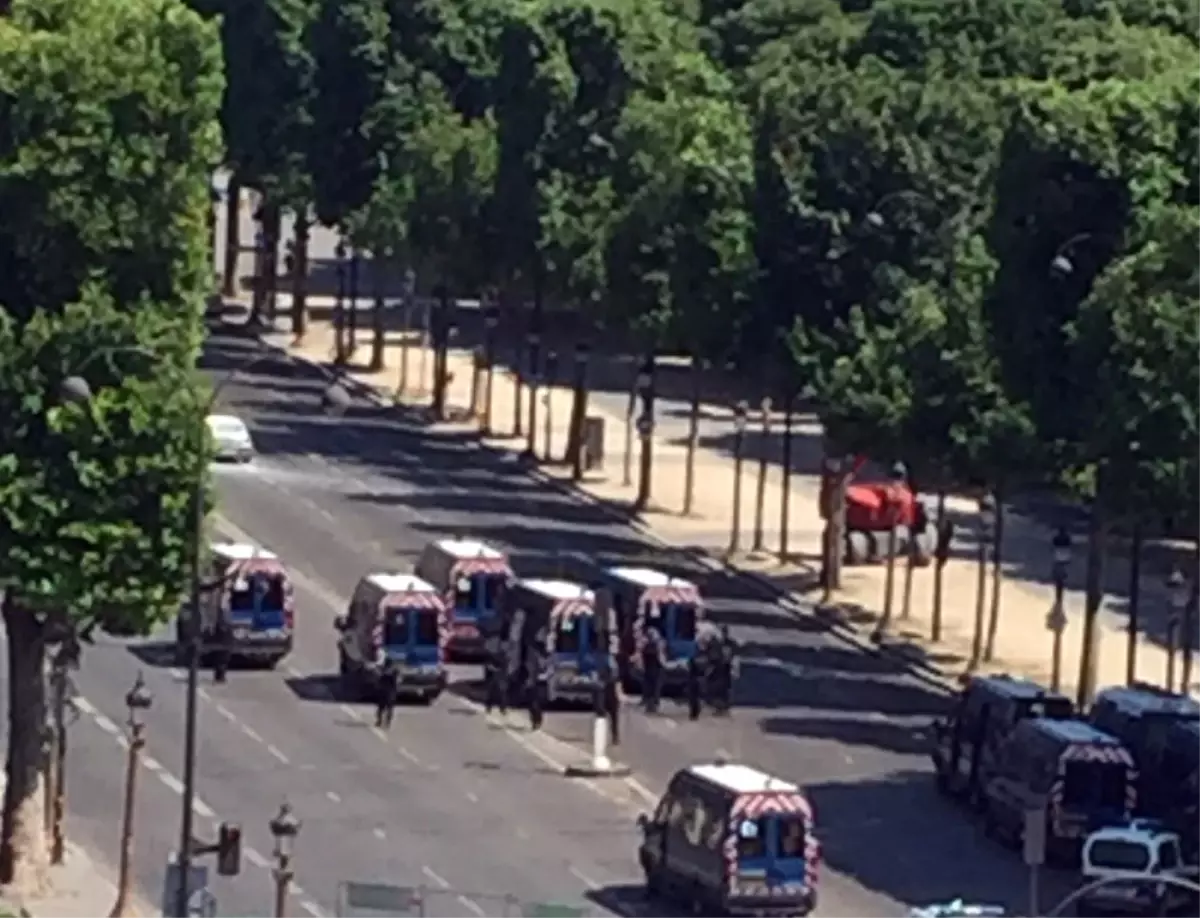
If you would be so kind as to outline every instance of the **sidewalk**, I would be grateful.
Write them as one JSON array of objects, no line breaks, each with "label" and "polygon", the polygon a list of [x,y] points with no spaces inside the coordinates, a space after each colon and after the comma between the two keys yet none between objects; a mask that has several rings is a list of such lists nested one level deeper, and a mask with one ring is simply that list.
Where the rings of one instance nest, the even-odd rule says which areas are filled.
[{"label": "sidewalk", "polygon": [[[1051,637],[1045,622],[1053,600],[1049,579],[1051,533],[1023,518],[1009,521],[1004,538],[1000,613],[993,661],[983,665],[983,671],[1005,671],[1049,682]],[[970,655],[976,602],[977,567],[973,531],[975,503],[951,498],[947,506],[963,524],[943,580],[943,640],[934,646],[928,639],[933,582],[932,568],[918,569],[913,578],[911,615],[902,615],[903,565],[897,565],[893,625],[887,643],[953,678],[964,672]],[[732,531],[733,460],[701,445],[696,454],[693,515],[682,517],[686,449],[680,443],[654,436],[652,509],[641,516],[645,530],[667,544],[725,559]],[[751,554],[759,463],[747,460],[742,471],[741,551],[727,560],[739,569],[767,579],[780,588],[816,600],[814,585],[822,527],[817,508],[819,483],[815,476],[792,474],[789,520],[789,565],[778,564],[782,470],[771,463],[764,493],[764,554]],[[433,359],[414,334],[409,337],[408,380],[402,386],[398,367],[403,331],[387,332],[386,369],[373,375],[363,369],[370,352],[370,329],[360,329],[358,348],[345,371],[395,403],[428,405]],[[606,459],[602,473],[590,473],[578,489],[590,499],[624,510],[630,506],[637,488],[623,484],[626,418],[590,402],[588,415],[604,419]],[[883,603],[884,567],[846,567],[834,617],[865,639],[873,628]],[[547,403],[550,409],[549,452],[558,464],[542,465],[542,474],[568,482],[570,473],[561,464],[567,438],[572,392],[558,388],[538,391],[537,456],[545,455]],[[1063,689],[1073,694],[1079,668],[1083,606],[1084,546],[1076,545],[1065,603],[1069,623],[1063,637]],[[1112,606],[1120,601],[1108,595],[1099,619],[1097,685],[1125,683],[1126,632]],[[295,346],[282,330],[273,339],[298,356],[326,364],[333,359],[333,330],[326,322],[311,322],[304,342]],[[468,352],[450,351],[448,404],[465,418],[471,395],[472,359]],[[496,371],[492,396],[492,431],[512,432],[516,384],[510,373]],[[1162,685],[1167,665],[1165,649],[1142,636],[1136,650],[1137,677]],[[1162,609],[1166,601],[1161,585],[1144,578],[1141,606],[1147,611]],[[1126,561],[1117,557],[1110,561],[1107,581],[1114,595],[1127,583]],[[492,447],[520,452],[526,448],[526,437],[492,436],[487,441]],[[819,441],[819,426],[812,416],[801,418],[796,430],[811,443]],[[279,329],[286,327],[288,302],[281,296]],[[528,392],[523,394],[523,431],[527,436]],[[636,481],[638,448],[634,445],[631,477]],[[709,406],[713,416],[728,412],[724,406]],[[991,603],[991,574],[988,570],[988,609]]]}]

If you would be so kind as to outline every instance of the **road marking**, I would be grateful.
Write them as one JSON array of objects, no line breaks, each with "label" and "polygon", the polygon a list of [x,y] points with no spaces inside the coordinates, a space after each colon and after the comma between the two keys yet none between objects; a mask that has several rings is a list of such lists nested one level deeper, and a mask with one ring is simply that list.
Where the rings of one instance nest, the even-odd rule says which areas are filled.
[{"label": "road marking", "polygon": [[230,722],[236,722],[238,717],[228,708],[224,705],[219,703],[215,707],[218,712]]},{"label": "road marking", "polygon": [[382,828],[376,827],[373,831],[374,836],[381,840],[386,839],[386,833]]},{"label": "road marking", "polygon": [[284,753],[272,744],[267,744],[267,751],[284,765],[290,764],[290,761]]},{"label": "road marking", "polygon": [[358,711],[346,704],[342,704],[338,707],[341,711],[353,719],[358,720],[362,719]]},{"label": "road marking", "polygon": [[479,798],[474,792],[468,791],[466,793],[466,797],[469,802],[475,803],[479,803]]},{"label": "road marking", "polygon": [[73,700],[78,710],[94,718],[99,714],[96,708],[86,698],[81,695],[77,695]]},{"label": "road marking", "polygon": [[404,747],[400,746],[396,748],[400,754],[409,761],[414,764],[419,765],[421,764],[419,758]]},{"label": "road marking", "polygon": [[298,905],[316,918],[321,918],[322,913],[316,903],[309,899],[306,898],[298,900]]},{"label": "road marking", "polygon": [[216,820],[216,813],[202,800],[196,797],[193,801],[193,812],[199,817],[211,820]]},{"label": "road marking", "polygon": [[104,715],[94,711],[91,716],[98,727],[105,732],[115,736],[121,733],[120,728],[110,719]]},{"label": "road marking", "polygon": [[422,865],[422,872],[437,885],[444,889],[448,889],[450,885],[449,881],[444,878],[430,867],[427,865]]},{"label": "road marking", "polygon": [[458,902],[476,915],[482,918],[487,914],[485,912],[481,907],[468,897],[460,895],[456,898]]},{"label": "road marking", "polygon": [[202,688],[198,688],[197,691],[198,696],[206,701],[211,701],[212,697],[206,689]]},{"label": "road marking", "polygon": [[253,728],[244,723],[240,723],[239,725],[246,736],[255,741],[262,743],[263,739],[261,735],[256,732]]},{"label": "road marking", "polygon": [[599,888],[600,884],[593,880],[573,864],[568,867],[569,872],[583,883],[583,884],[591,889]]},{"label": "road marking", "polygon": [[254,848],[248,847],[245,850],[246,859],[251,863],[261,868],[266,868],[270,866],[269,861]]},{"label": "road marking", "polygon": [[165,771],[164,766],[157,760],[151,756],[143,756],[141,761],[144,766],[151,771],[156,773]]},{"label": "road marking", "polygon": [[184,794],[184,787],[182,783],[170,773],[165,771],[157,773],[159,780],[169,789],[173,792],[180,795]]},{"label": "road marking", "polygon": [[335,804],[340,802],[341,800],[340,796],[334,791],[327,791],[326,795],[329,800]]}]

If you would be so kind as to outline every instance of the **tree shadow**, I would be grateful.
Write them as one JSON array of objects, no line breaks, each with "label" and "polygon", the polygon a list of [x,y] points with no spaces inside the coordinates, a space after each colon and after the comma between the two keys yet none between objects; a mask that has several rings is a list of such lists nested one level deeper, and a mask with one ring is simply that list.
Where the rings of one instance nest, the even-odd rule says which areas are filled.
[{"label": "tree shadow", "polygon": [[[885,750],[902,755],[919,756],[929,751],[930,741],[927,729],[921,726],[883,721],[831,717],[769,716],[760,719],[759,724],[764,733],[806,740],[821,740],[830,741],[847,748],[862,747]],[[837,690],[833,686],[829,691]]]}]

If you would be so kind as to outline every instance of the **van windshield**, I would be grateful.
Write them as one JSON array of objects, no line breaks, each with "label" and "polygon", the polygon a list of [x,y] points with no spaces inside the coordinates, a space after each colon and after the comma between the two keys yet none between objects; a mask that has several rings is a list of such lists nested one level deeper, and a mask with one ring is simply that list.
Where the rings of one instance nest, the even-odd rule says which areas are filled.
[{"label": "van windshield", "polygon": [[690,604],[669,604],[661,607],[665,620],[673,623],[672,633],[666,636],[672,640],[694,640],[696,635],[697,610],[695,606]]},{"label": "van windshield", "polygon": [[[764,816],[757,819],[747,819],[738,823],[737,854],[739,861],[751,861],[771,856],[784,859],[801,858],[805,857],[806,839],[805,821],[797,817]],[[776,820],[776,840],[774,850],[770,845],[770,822]]]},{"label": "van windshield", "polygon": [[480,574],[459,578],[456,586],[455,599],[455,611],[497,610],[507,579],[505,574],[496,574]]},{"label": "van windshield", "polygon": [[1101,809],[1124,810],[1126,800],[1127,770],[1123,764],[1080,761],[1068,761],[1065,767],[1063,801],[1067,808],[1092,810]]},{"label": "van windshield", "polygon": [[1097,869],[1137,872],[1145,871],[1149,866],[1151,860],[1149,850],[1145,845],[1113,839],[1096,841],[1091,846],[1088,857],[1090,866]]},{"label": "van windshield", "polygon": [[390,607],[385,610],[384,617],[385,623],[383,639],[385,646],[407,645],[411,635],[416,645],[429,645],[436,644],[438,639],[437,611],[426,609],[416,609],[400,607]]},{"label": "van windshield", "polygon": [[283,576],[257,573],[249,576],[243,581],[234,584],[230,589],[229,599],[231,613],[244,613],[259,610],[279,610],[283,608],[285,588]]},{"label": "van windshield", "polygon": [[582,631],[590,626],[590,621],[583,616],[570,619],[561,619],[558,628],[554,648],[557,653],[572,654],[578,653],[582,646]]}]

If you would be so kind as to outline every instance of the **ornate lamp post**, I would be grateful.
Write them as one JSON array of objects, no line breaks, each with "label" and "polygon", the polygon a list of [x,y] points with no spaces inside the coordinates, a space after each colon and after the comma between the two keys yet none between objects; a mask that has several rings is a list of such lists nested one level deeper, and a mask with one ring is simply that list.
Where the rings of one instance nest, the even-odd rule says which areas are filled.
[{"label": "ornate lamp post", "polygon": [[1047,621],[1048,628],[1052,634],[1052,651],[1051,690],[1056,692],[1061,689],[1061,676],[1063,641],[1063,635],[1067,622],[1064,605],[1065,584],[1072,555],[1072,539],[1064,527],[1060,526],[1052,540],[1053,560],[1054,602]]},{"label": "ornate lamp post", "polygon": [[269,823],[270,831],[275,841],[273,853],[276,863],[273,873],[275,884],[275,904],[274,915],[278,918],[285,918],[289,886],[295,874],[292,865],[294,843],[302,824],[295,816],[289,803],[285,801],[281,806],[279,812]]},{"label": "ornate lamp post", "polygon": [[129,714],[128,725],[130,732],[128,755],[117,892],[117,898],[111,913],[111,918],[122,918],[134,914],[130,909],[130,889],[132,881],[132,851],[136,782],[141,752],[144,747],[144,714],[152,706],[152,697],[145,685],[140,672],[135,682],[125,699]]},{"label": "ornate lamp post", "polygon": [[907,481],[908,473],[906,465],[900,461],[896,461],[891,468],[889,486],[887,493],[888,534],[885,576],[883,613],[874,634],[874,640],[881,640],[891,622],[894,596],[895,566],[898,538],[899,510],[901,502],[901,489]]},{"label": "ornate lamp post", "polygon": [[1188,599],[1188,581],[1179,569],[1175,567],[1167,581],[1169,609],[1167,640],[1167,652],[1166,687],[1168,691],[1175,691],[1176,663],[1179,649],[1180,627]]},{"label": "ornate lamp post", "polygon": [[734,471],[732,515],[729,554],[734,554],[740,549],[740,532],[742,489],[742,476],[744,457],[744,438],[749,408],[745,401],[739,401],[735,408],[734,417]]}]

